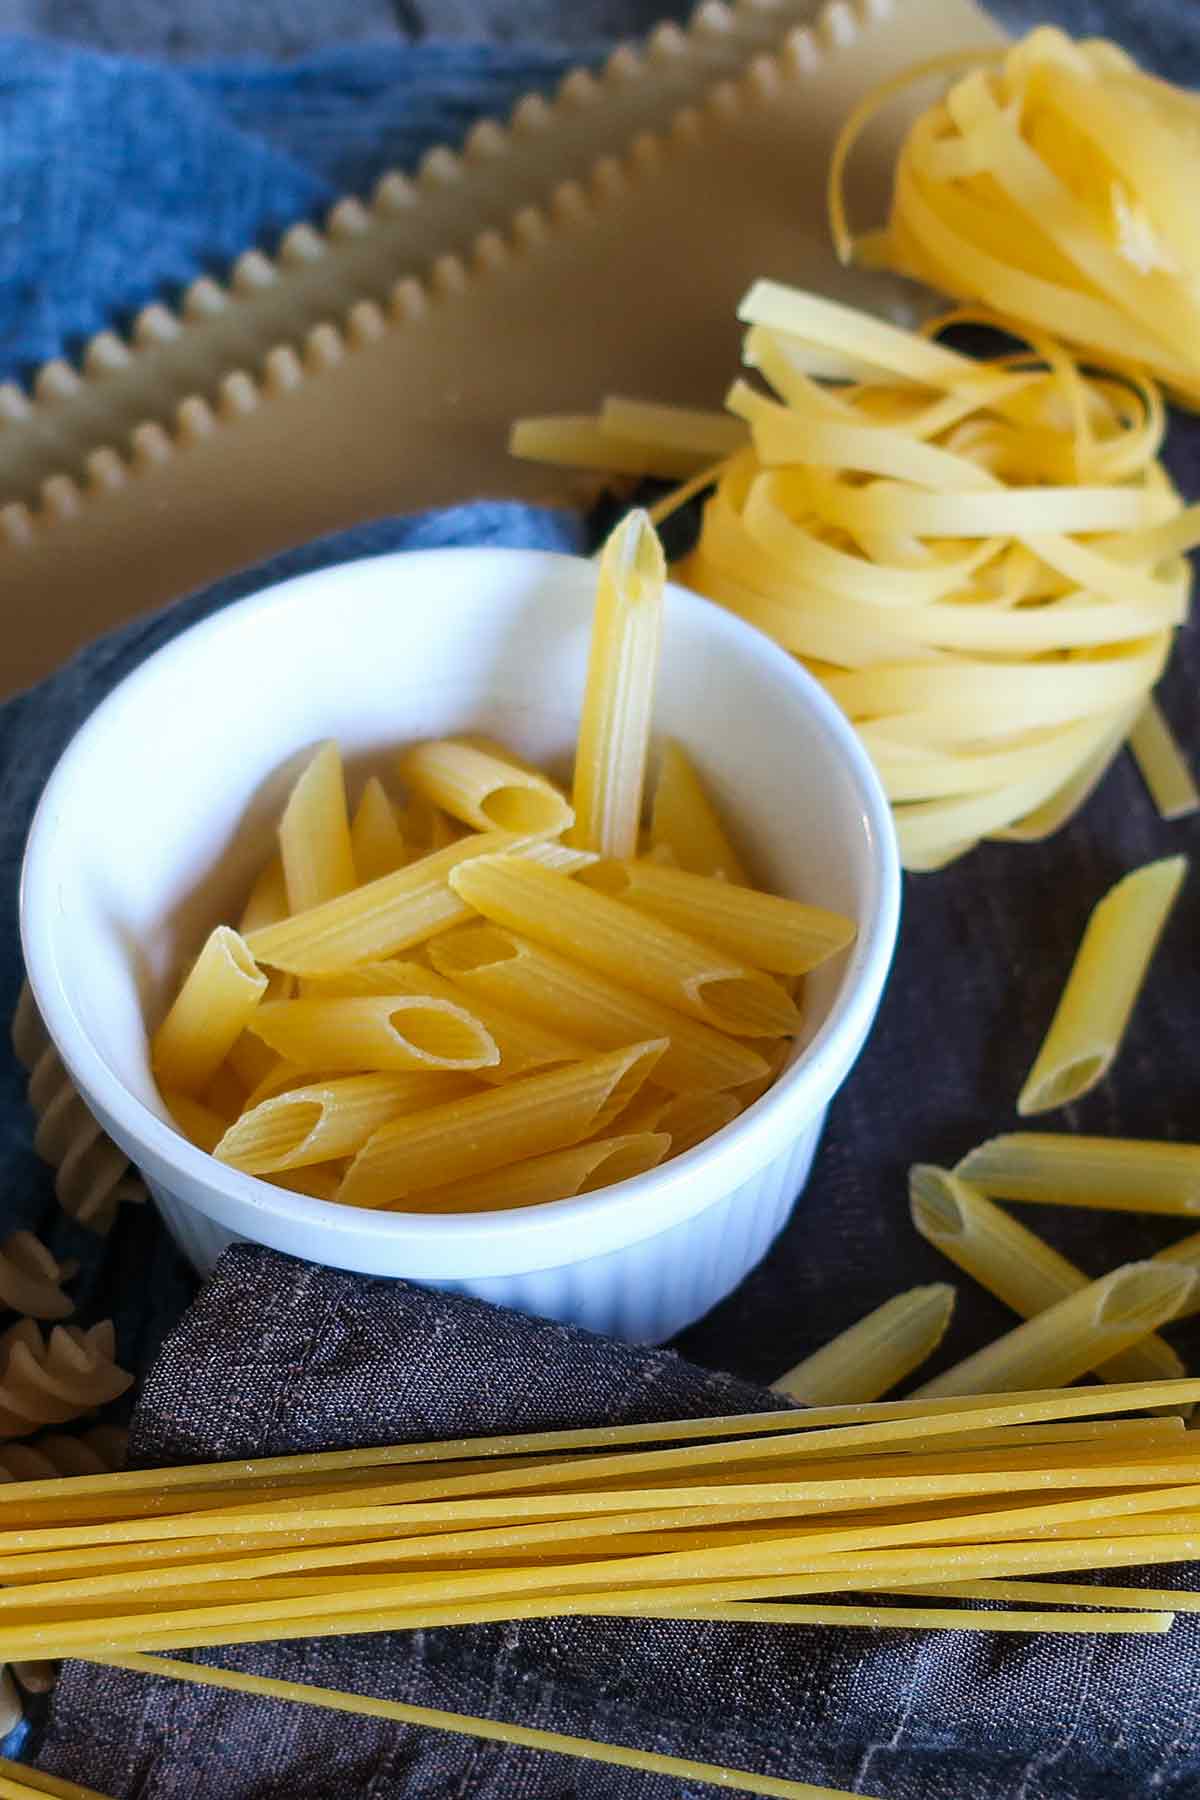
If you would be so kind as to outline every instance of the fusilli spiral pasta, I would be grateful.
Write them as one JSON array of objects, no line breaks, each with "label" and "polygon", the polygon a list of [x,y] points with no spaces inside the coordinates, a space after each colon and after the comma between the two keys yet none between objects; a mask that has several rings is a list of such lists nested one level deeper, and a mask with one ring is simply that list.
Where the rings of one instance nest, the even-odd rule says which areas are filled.
[{"label": "fusilli spiral pasta", "polygon": [[86,1331],[71,1326],[53,1326],[46,1338],[33,1319],[22,1319],[0,1337],[0,1437],[9,1438],[28,1436],[42,1425],[64,1423],[116,1398],[131,1386],[133,1377],[116,1364],[114,1331],[111,1321],[104,1321]]},{"label": "fusilli spiral pasta", "polygon": [[60,1264],[47,1247],[29,1231],[17,1230],[0,1245],[0,1304],[26,1316],[43,1320],[59,1320],[73,1312],[73,1303],[60,1284],[76,1271],[73,1264]]}]

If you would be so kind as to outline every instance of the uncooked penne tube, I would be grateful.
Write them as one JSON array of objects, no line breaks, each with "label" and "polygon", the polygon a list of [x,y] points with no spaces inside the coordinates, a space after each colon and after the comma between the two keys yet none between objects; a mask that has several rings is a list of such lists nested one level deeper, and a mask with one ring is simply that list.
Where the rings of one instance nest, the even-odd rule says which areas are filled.
[{"label": "uncooked penne tube", "polygon": [[954,1309],[955,1291],[949,1284],[939,1283],[902,1292],[857,1322],[771,1384],[774,1390],[812,1405],[875,1400],[900,1383],[934,1352],[943,1338]]},{"label": "uncooked penne tube", "polygon": [[320,747],[293,787],[279,826],[279,841],[290,913],[297,913],[349,892],[356,884],[341,754],[332,740]]},{"label": "uncooked penne tube", "polygon": [[1063,1385],[1104,1364],[1176,1315],[1197,1280],[1193,1270],[1149,1262],[1127,1264],[1048,1309],[918,1389],[915,1397],[954,1396]]},{"label": "uncooked penne tube", "polygon": [[268,983],[244,940],[231,927],[219,926],[211,933],[151,1044],[151,1063],[160,1086],[194,1097],[206,1087],[253,1016]]},{"label": "uncooked penne tube", "polygon": [[385,958],[470,917],[470,908],[448,887],[448,875],[459,863],[480,855],[515,849],[522,841],[507,833],[473,834],[424,856],[397,871],[293,917],[255,931],[248,942],[252,954],[266,964],[303,976],[338,974],[363,961]]},{"label": "uncooked penne tube", "polygon": [[552,1032],[571,1033],[594,1051],[612,1050],[651,1037],[668,1037],[669,1043],[655,1071],[655,1083],[676,1092],[728,1088],[763,1077],[768,1070],[764,1059],[744,1042],[715,1031],[512,932],[490,925],[475,925],[444,936],[430,944],[430,959],[439,971],[466,992],[473,1004],[477,995],[534,1020]]},{"label": "uncooked penne tube", "polygon": [[652,805],[650,836],[653,846],[670,848],[681,868],[700,875],[720,876],[743,887],[750,881],[694,766],[679,743],[668,739],[662,746]]},{"label": "uncooked penne tube", "polygon": [[577,744],[573,795],[575,818],[573,842],[602,854],[628,856],[636,853],[658,661],[666,565],[658,538],[644,511],[634,509],[608,538],[600,559],[591,646]]},{"label": "uncooked penne tube", "polygon": [[449,871],[451,886],[462,901],[494,922],[545,945],[672,1008],[734,1035],[778,1037],[799,1031],[803,1020],[790,998],[768,975],[744,966],[658,920],[569,879],[505,854],[472,861]]},{"label": "uncooked penne tube", "polygon": [[[1200,1277],[1200,1233],[1194,1233],[1181,1241],[1157,1253],[1153,1260],[1176,1264],[1194,1269]],[[1184,1302],[1177,1317],[1186,1319],[1200,1309],[1200,1278]]]},{"label": "uncooked penne tube", "polygon": [[351,847],[358,886],[373,881],[402,867],[409,859],[403,836],[391,801],[379,778],[372,776],[366,782],[350,828]]},{"label": "uncooked penne tube", "polygon": [[558,836],[574,823],[574,812],[562,793],[543,775],[528,772],[460,740],[433,740],[410,747],[398,760],[398,770],[405,784],[453,817],[480,831],[500,829],[522,834]]},{"label": "uncooked penne tube", "polygon": [[470,1213],[527,1207],[586,1194],[647,1172],[661,1162],[672,1144],[667,1133],[637,1132],[594,1140],[524,1160],[482,1176],[475,1176],[421,1194],[410,1203],[415,1211],[437,1213]]},{"label": "uncooked penne tube", "polygon": [[[662,1095],[655,1091],[643,1091],[618,1121],[623,1132],[664,1132],[670,1139],[670,1159],[683,1154],[732,1122],[744,1108],[736,1095],[727,1091],[699,1091]],[[655,1069],[655,1083],[659,1078],[659,1069]]]},{"label": "uncooked penne tube", "polygon": [[245,1111],[210,1147],[218,1159],[253,1174],[267,1174],[319,1164],[354,1154],[381,1125],[406,1112],[424,1110],[475,1091],[474,1084],[463,1075],[414,1072],[358,1075],[296,1087]]},{"label": "uncooked penne tube", "polygon": [[[1029,1318],[1088,1286],[1090,1277],[960,1177],[930,1165],[917,1165],[909,1172],[910,1214],[918,1232],[1022,1318]],[[1103,1379],[1122,1382],[1182,1376],[1186,1372],[1180,1358],[1165,1341],[1152,1334],[1095,1370]]]},{"label": "uncooked penne tube", "polygon": [[844,915],[717,878],[669,868],[651,861],[602,861],[579,875],[580,883],[607,894],[702,941],[714,944],[752,967],[788,975],[805,974],[853,942],[857,928]]},{"label": "uncooked penne tube", "polygon": [[[466,990],[435,970],[410,962],[392,960],[361,964],[344,975],[306,983],[306,993],[311,996],[403,994],[434,997],[466,1008],[491,1034],[499,1053],[499,1063],[480,1071],[482,1078],[507,1080],[538,1068],[583,1057],[589,1048],[612,1048],[657,1034],[648,1030],[634,1031],[610,1044],[597,1044],[590,1038],[580,1041],[545,1027],[494,1002],[481,991]],[[451,937],[458,937],[473,929],[469,927]]]},{"label": "uncooked penne tube", "polygon": [[1200,810],[1200,793],[1193,773],[1156,702],[1149,697],[1129,736],[1129,743],[1143,779],[1162,818],[1173,821]]},{"label": "uncooked penne tube", "polygon": [[495,1066],[500,1055],[490,1033],[465,1007],[445,1000],[404,994],[302,999],[262,1004],[253,1021],[252,1030],[283,1058],[312,1069],[366,1071],[401,1070],[469,1070]]},{"label": "uncooked penne tube", "polygon": [[243,937],[264,926],[274,924],[288,916],[287,892],[281,856],[277,853],[269,859],[256,880],[239,921],[238,930]]},{"label": "uncooked penne tube", "polygon": [[572,1064],[392,1122],[376,1132],[351,1163],[337,1197],[345,1204],[383,1207],[425,1191],[487,1173],[522,1159],[565,1147],[599,1133],[618,1116],[652,1072],[666,1045],[662,1039]]},{"label": "uncooked penne tube", "polygon": [[227,1121],[221,1113],[190,1096],[170,1090],[163,1090],[162,1098],[180,1132],[191,1142],[206,1152],[212,1151],[227,1130]]},{"label": "uncooked penne tube", "polygon": [[988,1195],[1008,1200],[1171,1215],[1200,1215],[1200,1144],[1027,1132],[1001,1135],[971,1150],[953,1171]]},{"label": "uncooked penne tube", "polygon": [[1093,910],[1051,1026],[1018,1098],[1017,1111],[1025,1115],[1043,1112],[1065,1104],[1088,1091],[1104,1076],[1117,1053],[1155,949],[1186,872],[1186,859],[1174,856],[1146,865],[1118,881]]}]

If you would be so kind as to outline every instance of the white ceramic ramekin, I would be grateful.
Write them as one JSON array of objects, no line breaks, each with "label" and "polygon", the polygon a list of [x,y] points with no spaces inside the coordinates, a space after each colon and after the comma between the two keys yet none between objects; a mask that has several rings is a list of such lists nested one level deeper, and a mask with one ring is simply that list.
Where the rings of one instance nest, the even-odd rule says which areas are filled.
[{"label": "white ceramic ramekin", "polygon": [[217,919],[236,916],[305,749],[333,736],[357,770],[386,767],[397,744],[473,727],[563,771],[576,735],[593,599],[594,566],[564,555],[487,549],[401,554],[332,568],[275,586],[184,633],[128,677],[85,723],[54,770],[29,833],[20,915],[27,971],[45,1024],[90,1110],[141,1170],[172,1232],[203,1272],[232,1240],[250,1239],[317,1262],[436,1285],[642,1342],[665,1339],[734,1288],[778,1233],[808,1173],[828,1102],[855,1061],[876,1010],[893,950],[898,914],[898,866],[889,808],[868,760],[843,716],[791,657],[726,612],[677,587],[668,593],[655,728],[684,742],[773,888],[851,913],[860,925],[854,949],[807,981],[807,1031],[776,1087],[715,1138],[653,1172],[581,1199],[492,1215],[429,1217],[349,1209],[293,1194],[221,1165],[181,1138],[168,1121],[148,1068],[145,1020],[159,1018],[179,963]]}]

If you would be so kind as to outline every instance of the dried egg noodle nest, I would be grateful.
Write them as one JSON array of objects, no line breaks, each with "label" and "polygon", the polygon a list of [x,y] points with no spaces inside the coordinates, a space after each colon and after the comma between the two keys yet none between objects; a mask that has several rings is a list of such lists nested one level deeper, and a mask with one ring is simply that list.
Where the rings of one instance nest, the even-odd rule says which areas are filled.
[{"label": "dried egg noodle nest", "polygon": [[[846,121],[831,169],[831,216],[839,254],[915,276],[947,294],[986,303],[1027,327],[1066,336],[1104,362],[1137,363],[1188,405],[1200,406],[1200,235],[1195,200],[1200,161],[1200,106],[1194,97],[1147,75],[1117,46],[1100,39],[1076,43],[1055,28],[1043,27],[992,60],[975,55],[935,58],[869,95]],[[921,77],[966,66],[967,73],[910,128],[897,163],[888,227],[855,240],[847,223],[841,184],[846,158],[865,126],[886,101]]]},{"label": "dried egg noodle nest", "polygon": [[813,295],[760,282],[744,301],[745,360],[765,378],[776,398],[736,382],[727,403],[749,426],[749,444],[721,463],[696,548],[678,569],[682,579],[763,629],[810,667],[857,727],[893,802],[904,865],[936,869],[987,837],[1039,838],[1060,826],[1090,792],[1142,711],[1187,611],[1191,572],[1182,552],[1200,539],[1200,509],[1185,511],[1157,457],[1164,431],[1164,405],[1154,382],[1129,362],[1092,373],[1049,337],[1024,330],[1028,350],[981,363],[936,341],[945,326],[965,321],[1013,331],[1012,321],[982,309],[957,312],[913,334]]}]

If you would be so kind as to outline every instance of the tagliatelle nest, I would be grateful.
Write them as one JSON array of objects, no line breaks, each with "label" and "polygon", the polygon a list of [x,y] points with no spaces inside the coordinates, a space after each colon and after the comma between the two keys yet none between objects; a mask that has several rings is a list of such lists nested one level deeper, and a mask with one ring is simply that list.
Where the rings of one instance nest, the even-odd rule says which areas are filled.
[{"label": "tagliatelle nest", "polygon": [[[980,301],[1032,329],[1053,332],[1103,360],[1142,365],[1191,407],[1200,403],[1200,223],[1195,202],[1200,169],[1200,102],[1193,96],[1145,74],[1119,46],[1103,40],[1074,42],[1057,29],[1044,26],[981,68],[979,56],[937,58],[869,95],[846,121],[832,165],[830,206],[840,255],[909,274],[950,295]],[[910,128],[897,161],[890,218],[884,230],[855,239],[847,222],[841,191],[845,160],[863,128],[886,101],[921,76],[965,65],[968,72]]]}]

